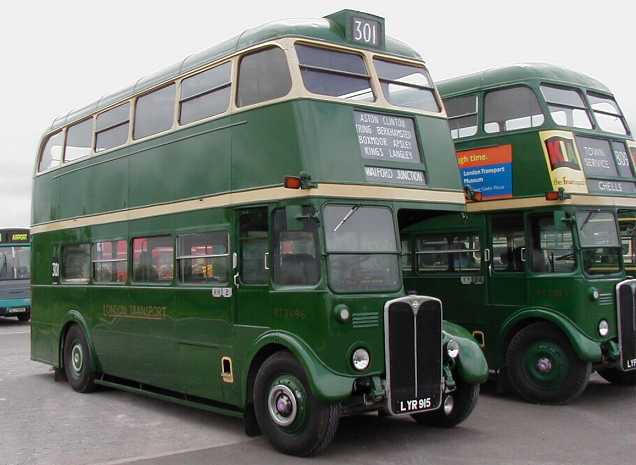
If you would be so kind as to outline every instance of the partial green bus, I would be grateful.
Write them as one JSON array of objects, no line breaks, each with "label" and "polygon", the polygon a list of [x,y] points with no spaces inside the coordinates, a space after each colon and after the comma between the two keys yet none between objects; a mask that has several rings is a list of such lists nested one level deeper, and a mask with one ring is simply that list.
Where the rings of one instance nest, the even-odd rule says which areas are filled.
[{"label": "partial green bus", "polygon": [[468,416],[476,404],[480,384],[488,375],[484,356],[468,331],[442,320],[442,303],[437,298],[406,294],[399,265],[399,230],[431,216],[464,210],[465,202],[446,116],[438,93],[419,53],[384,34],[384,18],[346,9],[322,19],[274,22],[249,30],[236,37],[57,120],[42,138],[33,182],[33,292],[32,359],[52,365],[80,393],[105,385],[244,418],[248,434],[264,433],[278,450],[299,456],[317,453],[333,439],[340,416],[376,410],[412,415],[419,423],[453,427]]},{"label": "partial green bus", "polygon": [[634,258],[632,245],[636,204],[635,149],[630,130],[612,93],[603,84],[587,76],[555,66],[530,64],[493,69],[439,83],[457,150],[458,164],[470,201],[466,214],[452,214],[420,222],[402,233],[403,248],[411,251],[403,259],[406,288],[442,298],[448,319],[465,326],[479,339],[492,372],[530,402],[565,403],[577,397],[585,388],[593,369],[612,383],[636,385],[636,351]]},{"label": "partial green bus", "polygon": [[30,277],[30,236],[28,228],[0,228],[0,317],[15,317],[22,322],[30,320],[31,306]]}]

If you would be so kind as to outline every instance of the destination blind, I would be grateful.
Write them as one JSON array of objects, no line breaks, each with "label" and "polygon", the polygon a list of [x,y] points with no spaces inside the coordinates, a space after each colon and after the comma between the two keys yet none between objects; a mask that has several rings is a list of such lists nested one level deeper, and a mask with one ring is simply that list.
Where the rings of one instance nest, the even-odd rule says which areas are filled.
[{"label": "destination blind", "polygon": [[[606,140],[583,137],[577,137],[577,143],[584,171],[588,178],[587,183],[590,192],[599,193],[622,193],[629,194],[636,193],[636,187],[632,181],[633,175],[626,146],[621,142],[611,142]],[[619,180],[599,179],[593,178],[618,178],[629,178],[631,182]]]},{"label": "destination blind", "polygon": [[370,160],[377,160],[410,163],[420,163],[420,155],[415,132],[413,120],[409,118],[365,112],[354,111],[354,122],[362,158]]},{"label": "destination blind", "polygon": [[24,230],[7,230],[3,231],[0,231],[0,244],[7,243],[27,243],[30,241],[29,232]]}]

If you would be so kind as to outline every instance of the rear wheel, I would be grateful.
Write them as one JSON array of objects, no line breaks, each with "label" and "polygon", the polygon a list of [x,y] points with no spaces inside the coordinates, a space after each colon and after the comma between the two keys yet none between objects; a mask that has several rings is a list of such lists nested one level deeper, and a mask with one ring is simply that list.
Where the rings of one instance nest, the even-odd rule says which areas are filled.
[{"label": "rear wheel", "polygon": [[472,412],[476,406],[479,395],[480,388],[479,384],[474,384],[458,383],[456,390],[445,397],[441,408],[433,412],[429,412],[413,414],[412,417],[418,424],[439,427],[444,427],[449,428],[454,427],[464,421]]},{"label": "rear wheel", "polygon": [[509,345],[506,354],[506,369],[510,383],[517,393],[526,400],[533,403],[566,404],[580,395],[587,386],[591,372],[591,363],[580,360],[572,348],[566,336],[556,328],[547,322],[538,322],[524,328],[515,335]]},{"label": "rear wheel", "polygon": [[260,428],[275,448],[284,453],[297,456],[308,456],[316,454],[328,446],[334,437],[339,423],[339,409],[337,404],[321,402],[312,395],[308,383],[306,373],[298,361],[288,352],[278,352],[266,360],[258,371],[254,386],[254,405],[256,418]]},{"label": "rear wheel", "polygon": [[604,369],[598,370],[599,375],[612,384],[628,386],[636,386],[636,371],[628,372],[624,372],[616,368],[608,368]]},{"label": "rear wheel", "polygon": [[68,382],[75,391],[82,393],[86,393],[94,391],[97,387],[94,382],[95,379],[94,366],[91,353],[84,334],[79,326],[73,325],[68,331],[64,341],[63,354],[64,368],[66,376]]},{"label": "rear wheel", "polygon": [[18,320],[22,322],[26,322],[30,320],[30,313],[24,313],[26,314],[21,314],[17,316]]}]

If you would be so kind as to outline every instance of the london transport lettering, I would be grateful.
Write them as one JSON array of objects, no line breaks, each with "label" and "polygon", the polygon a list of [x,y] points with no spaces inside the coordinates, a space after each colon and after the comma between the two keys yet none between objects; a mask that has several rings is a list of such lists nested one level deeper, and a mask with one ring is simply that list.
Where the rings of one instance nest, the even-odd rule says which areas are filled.
[{"label": "london transport lettering", "polygon": [[464,186],[482,194],[484,200],[492,200],[512,197],[512,145],[501,145],[500,146],[474,149],[457,152],[457,159]]}]

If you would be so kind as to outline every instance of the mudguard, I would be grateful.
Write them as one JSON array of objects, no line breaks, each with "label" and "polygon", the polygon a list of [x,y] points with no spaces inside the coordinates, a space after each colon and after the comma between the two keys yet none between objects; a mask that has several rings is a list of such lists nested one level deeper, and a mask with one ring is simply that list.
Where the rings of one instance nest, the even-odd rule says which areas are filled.
[{"label": "mudguard", "polygon": [[73,323],[77,324],[81,327],[87,342],[91,351],[92,359],[95,365],[93,369],[97,372],[101,372],[101,365],[94,346],[92,335],[84,318],[80,312],[76,310],[69,310],[66,314],[61,325],[58,333],[59,335],[59,348],[57,352],[57,359],[53,365],[57,368],[61,368],[62,366],[63,337],[65,333],[65,329],[69,323]]},{"label": "mudguard", "polygon": [[288,333],[281,331],[272,331],[264,334],[256,340],[254,348],[249,356],[250,364],[256,354],[264,347],[270,344],[274,344],[283,346],[289,350],[299,361],[307,373],[312,393],[321,400],[328,401],[342,400],[351,396],[355,377],[338,374],[329,369],[307,345],[299,339]]},{"label": "mudguard", "polygon": [[459,355],[456,362],[456,372],[460,379],[466,383],[471,384],[480,384],[487,381],[489,373],[488,365],[482,350],[471,334],[463,327],[447,321],[443,321],[443,329],[446,334],[450,336],[458,342],[460,349]]},{"label": "mudguard", "polygon": [[[541,320],[550,322],[560,329],[568,338],[574,350],[581,360],[594,363],[601,361],[602,357],[601,345],[588,337],[580,330],[576,326],[573,322],[561,315],[557,314],[553,311],[548,311],[538,308],[527,309],[513,315],[503,323],[501,330],[498,336],[497,347],[504,347],[504,342],[511,331],[525,320]],[[503,359],[505,350],[500,350],[498,356],[501,357],[499,366],[503,365]]]}]

